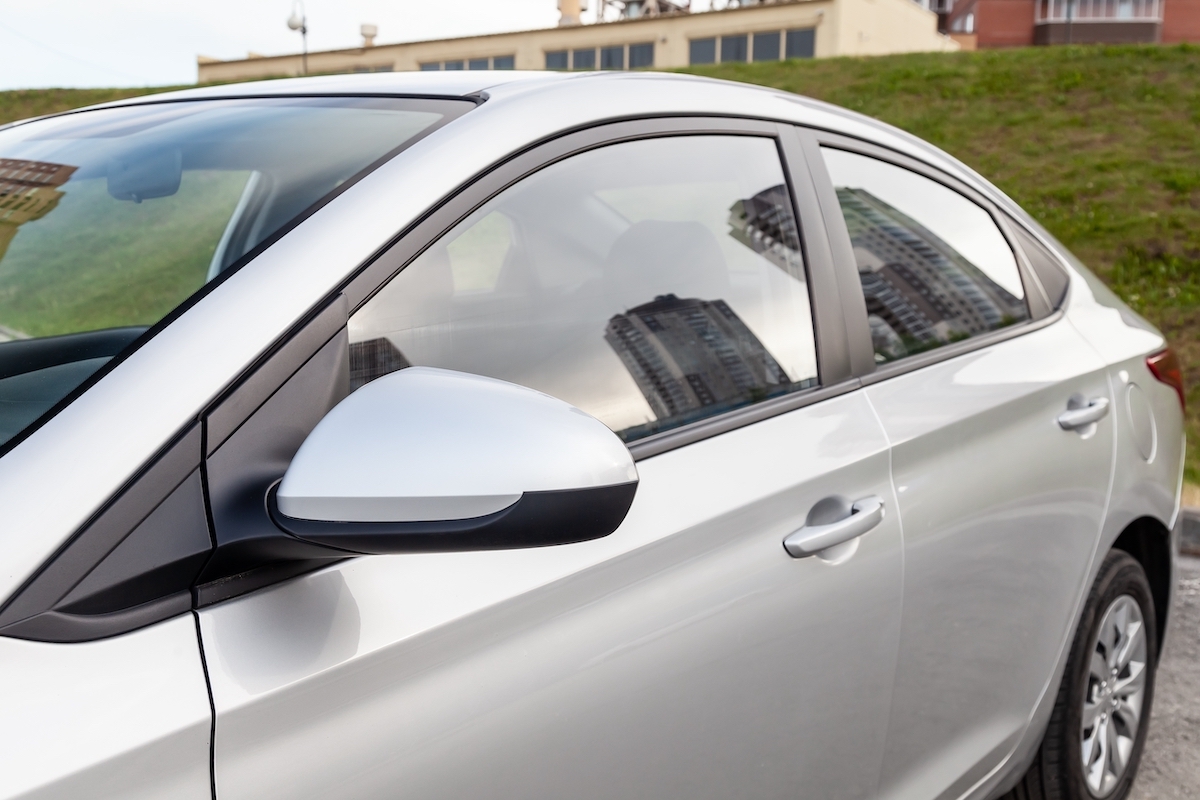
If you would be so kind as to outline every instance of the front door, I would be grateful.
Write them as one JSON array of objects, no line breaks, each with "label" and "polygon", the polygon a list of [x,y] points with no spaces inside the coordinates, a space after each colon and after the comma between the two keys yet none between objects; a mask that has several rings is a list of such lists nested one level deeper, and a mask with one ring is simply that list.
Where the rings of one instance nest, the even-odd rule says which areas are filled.
[{"label": "front door", "polygon": [[[900,621],[902,548],[885,435],[861,389],[819,385],[806,264],[774,127],[759,135],[662,137],[599,146],[548,166],[499,193],[435,242],[350,317],[350,388],[411,364],[450,368],[513,381],[563,398],[619,431],[638,458],[640,486],[629,517],[611,537],[537,550],[363,557],[201,611],[201,630],[216,710],[215,782],[221,798],[380,797],[599,798],[874,797],[882,755]],[[850,542],[800,559],[788,554],[783,540],[804,525],[834,522],[828,511],[871,497],[884,504],[883,521]],[[220,483],[221,452],[237,434],[210,457],[210,481]]]},{"label": "front door", "polygon": [[[1112,416],[1100,416],[1111,399],[1104,363],[1066,320],[1032,321],[1024,286],[1037,290],[1028,273],[1022,278],[1014,251],[983,202],[915,170],[858,152],[825,146],[823,153],[861,280],[877,365],[865,391],[891,442],[893,474],[904,532],[905,576],[903,624],[880,795],[897,798],[958,798],[1000,764],[1015,746],[1050,681],[1069,636],[1104,515],[1113,448]],[[1091,405],[1099,419],[1069,429],[1058,423],[1065,411]]]}]

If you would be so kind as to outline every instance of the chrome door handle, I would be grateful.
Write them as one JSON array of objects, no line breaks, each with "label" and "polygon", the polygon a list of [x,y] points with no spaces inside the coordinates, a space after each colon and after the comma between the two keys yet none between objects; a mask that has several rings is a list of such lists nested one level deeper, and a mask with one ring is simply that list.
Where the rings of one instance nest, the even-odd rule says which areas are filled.
[{"label": "chrome door handle", "polygon": [[1110,403],[1106,397],[1098,397],[1092,399],[1085,407],[1069,409],[1057,417],[1058,425],[1065,430],[1078,430],[1099,421],[1108,413]]},{"label": "chrome door handle", "polygon": [[818,525],[806,525],[786,537],[783,543],[786,550],[792,557],[799,558],[806,557],[861,536],[876,527],[884,519],[884,502],[880,497],[872,495],[861,499],[853,504],[850,516],[833,523]]}]

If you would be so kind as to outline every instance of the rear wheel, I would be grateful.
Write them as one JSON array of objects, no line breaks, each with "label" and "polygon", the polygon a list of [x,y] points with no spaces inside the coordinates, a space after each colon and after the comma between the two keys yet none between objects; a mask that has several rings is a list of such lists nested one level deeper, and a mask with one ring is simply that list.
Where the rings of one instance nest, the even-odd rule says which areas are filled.
[{"label": "rear wheel", "polygon": [[1157,650],[1155,613],[1148,582],[1141,565],[1125,552],[1113,550],[1106,556],[1086,603],[1047,730],[1033,765],[1005,800],[1123,800],[1130,792],[1143,748],[1152,701]]}]

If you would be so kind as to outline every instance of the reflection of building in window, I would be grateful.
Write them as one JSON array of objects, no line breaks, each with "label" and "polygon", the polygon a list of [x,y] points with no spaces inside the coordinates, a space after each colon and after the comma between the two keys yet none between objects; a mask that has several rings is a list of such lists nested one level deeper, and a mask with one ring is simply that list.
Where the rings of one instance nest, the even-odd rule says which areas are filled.
[{"label": "reflection of building in window", "polygon": [[1006,290],[934,233],[864,189],[838,188],[837,192],[854,249],[867,306],[877,359],[888,360],[996,329],[1027,317],[1023,301]]},{"label": "reflection of building in window", "polygon": [[351,392],[376,379],[392,372],[412,366],[399,350],[386,338],[377,338],[368,341],[351,343],[349,347],[350,377],[350,388]]},{"label": "reflection of building in window", "polygon": [[750,198],[737,201],[730,209],[729,223],[731,236],[793,276],[803,279],[804,275],[798,233],[795,218],[790,205],[790,197],[785,186],[779,185],[764,190]]},{"label": "reflection of building in window", "polygon": [[1,260],[21,224],[42,218],[54,208],[64,193],[56,188],[66,183],[77,167],[53,163],[0,158],[0,258]]},{"label": "reflection of building in window", "polygon": [[787,375],[754,334],[724,300],[680,299],[671,293],[610,318],[604,337],[623,362],[659,421],[715,406],[734,406],[760,400],[792,385]]}]

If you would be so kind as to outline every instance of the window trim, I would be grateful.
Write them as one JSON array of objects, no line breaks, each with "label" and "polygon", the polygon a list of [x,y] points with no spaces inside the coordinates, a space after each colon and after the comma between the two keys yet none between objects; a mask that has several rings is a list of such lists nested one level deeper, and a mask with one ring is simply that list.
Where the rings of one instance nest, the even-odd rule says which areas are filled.
[{"label": "window trim", "polygon": [[577,130],[533,145],[487,171],[428,214],[419,223],[382,250],[380,256],[349,280],[342,289],[348,301],[348,315],[352,315],[399,273],[469,215],[515,183],[559,161],[598,148],[624,142],[678,136],[713,135],[739,135],[774,139],[800,231],[812,313],[818,370],[818,386],[726,412],[640,439],[627,445],[637,461],[858,388],[847,359],[846,330],[837,311],[841,306],[836,277],[820,210],[807,173],[807,161],[797,141],[793,125],[735,117],[655,117],[604,123]]},{"label": "window trim", "polygon": [[[854,318],[858,336],[851,333],[852,340],[858,349],[856,375],[865,386],[999,343],[1046,327],[1062,318],[1066,297],[1057,309],[1053,307],[1027,256],[1016,240],[1012,227],[1019,224],[984,194],[925,162],[874,143],[827,131],[801,128],[814,175],[814,179],[826,218],[838,272],[844,282],[852,278],[855,284],[855,293],[852,297],[843,292],[843,312],[849,320]],[[857,265],[853,258],[848,230],[838,204],[831,179],[820,151],[821,146],[841,150],[876,159],[910,171],[934,181],[959,194],[984,209],[990,216],[1013,253],[1025,292],[1030,319],[1017,324],[886,364],[875,364],[866,317],[865,301],[858,285]]]}]

